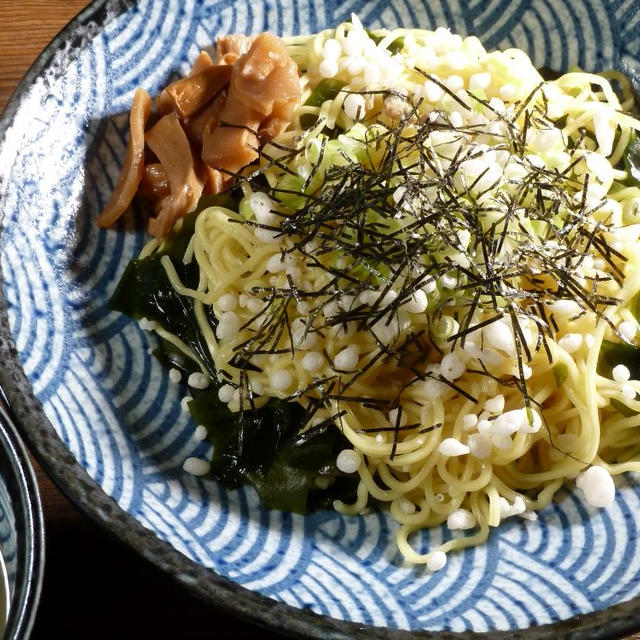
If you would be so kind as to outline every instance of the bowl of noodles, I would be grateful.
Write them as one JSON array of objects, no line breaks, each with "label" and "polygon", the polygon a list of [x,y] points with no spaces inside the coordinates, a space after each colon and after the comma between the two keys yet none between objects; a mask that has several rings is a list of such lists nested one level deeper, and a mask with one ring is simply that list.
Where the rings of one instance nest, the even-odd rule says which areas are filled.
[{"label": "bowl of noodles", "polygon": [[610,637],[637,630],[640,550],[637,544],[640,456],[640,270],[640,155],[634,15],[616,18],[597,0],[576,8],[546,3],[392,3],[380,14],[370,2],[319,7],[286,0],[272,4],[143,2],[98,1],[78,16],[37,60],[0,122],[1,289],[0,382],[17,423],[42,463],[77,505],[199,596],[258,623],[297,637],[528,637]]}]

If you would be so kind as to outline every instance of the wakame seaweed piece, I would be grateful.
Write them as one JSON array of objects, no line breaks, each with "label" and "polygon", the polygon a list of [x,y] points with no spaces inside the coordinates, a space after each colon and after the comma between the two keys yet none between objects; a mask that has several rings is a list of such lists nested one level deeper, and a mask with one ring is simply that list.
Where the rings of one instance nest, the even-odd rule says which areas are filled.
[{"label": "wakame seaweed piece", "polygon": [[304,106],[313,106],[320,107],[325,101],[334,99],[347,83],[334,78],[325,78],[319,82],[305,102]]},{"label": "wakame seaweed piece", "polygon": [[[322,507],[331,508],[334,499],[354,501],[359,477],[355,474],[347,475],[339,471],[335,466],[336,457],[340,450],[351,446],[347,440],[334,425],[329,425],[309,436],[296,435],[286,439],[279,448],[272,462],[266,472],[250,473],[250,479],[260,497],[262,503],[266,508],[277,509],[303,514]],[[327,489],[318,488],[315,482],[316,477],[324,477],[334,481]]]},{"label": "wakame seaweed piece", "polygon": [[[194,423],[206,426],[209,440],[213,446],[211,469],[214,476],[228,488],[235,488],[248,483],[253,485],[265,507],[305,514],[314,508],[330,507],[333,500],[338,498],[353,501],[358,483],[335,468],[337,453],[349,444],[346,439],[333,425],[308,437],[299,437],[298,432],[304,418],[304,409],[296,403],[272,400],[263,408],[233,414],[219,399],[216,390],[207,390],[196,395],[188,404]],[[327,490],[319,490],[313,482],[319,475],[334,478],[334,482]]]},{"label": "wakame seaweed piece", "polygon": [[[356,501],[357,497],[357,489],[360,481],[360,477],[358,473],[346,474],[339,472],[334,476],[334,482],[325,490],[314,485],[310,488],[307,500],[307,510],[310,512],[320,509],[333,509],[333,504],[335,500],[340,500],[346,503],[352,503]],[[368,506],[373,506],[377,502],[370,497],[368,502]]]},{"label": "wakame seaweed piece", "polygon": [[359,478],[358,474],[346,474],[338,472],[329,476],[334,482],[325,489],[319,487],[314,483],[318,473],[291,465],[284,456],[277,454],[266,473],[253,473],[249,475],[250,479],[260,498],[262,505],[266,508],[287,511],[303,515],[321,508],[331,509],[336,498],[349,503],[355,501]]},{"label": "wakame seaweed piece", "polygon": [[279,452],[287,461],[290,465],[303,470],[312,471],[316,474],[321,470],[335,465],[337,453],[341,450],[351,445],[333,424],[327,423],[324,427],[316,431],[311,431],[301,434],[296,433],[293,437],[284,442]]},{"label": "wakame seaweed piece", "polygon": [[272,400],[262,408],[233,413],[218,398],[217,390],[210,389],[194,397],[189,403],[189,409],[195,423],[206,427],[209,441],[213,444],[212,472],[228,487],[234,487],[246,483],[249,472],[262,471],[270,466],[283,440],[298,428],[302,422],[304,411],[298,404]]},{"label": "wakame seaweed piece", "polygon": [[632,314],[635,319],[640,322],[640,292],[637,292],[631,299],[628,303],[627,306],[629,310]]},{"label": "wakame seaweed piece", "polygon": [[[325,78],[314,88],[304,104],[306,106],[321,107],[325,101],[335,99],[346,83],[334,78]],[[302,114],[300,121],[302,128],[310,128],[316,123],[317,117],[312,114]]]},{"label": "wakame seaweed piece", "polygon": [[613,408],[625,417],[631,417],[637,415],[637,412],[630,408],[622,402],[614,398],[610,402],[611,407]]},{"label": "wakame seaweed piece", "polygon": [[640,183],[640,140],[634,132],[632,132],[630,140],[623,154],[625,168],[634,185]]},{"label": "wakame seaweed piece", "polygon": [[[174,334],[188,345],[206,369],[213,381],[216,379],[215,367],[210,355],[206,342],[200,331],[194,312],[194,302],[192,298],[178,294],[170,283],[161,261],[162,255],[153,254],[147,257],[130,261],[109,303],[111,309],[124,313],[135,319],[145,318],[157,322],[162,328]],[[186,286],[195,287],[198,281],[198,269],[195,263],[184,265],[181,259],[170,258],[178,276]],[[211,326],[215,326],[215,319],[210,311],[205,307]]]},{"label": "wakame seaweed piece", "polygon": [[613,367],[619,364],[626,366],[629,370],[631,379],[635,380],[640,379],[640,347],[626,343],[603,340],[601,346],[597,368],[599,374],[607,377],[611,377]]},{"label": "wakame seaweed piece", "polygon": [[552,81],[556,80],[562,76],[563,72],[558,71],[547,66],[542,66],[537,69],[540,74],[545,81]]},{"label": "wakame seaweed piece", "polygon": [[169,341],[161,339],[160,345],[153,350],[152,355],[168,370],[173,368],[179,370],[183,380],[187,380],[192,373],[201,372],[200,366],[191,358]]},{"label": "wakame seaweed piece", "polygon": [[292,467],[285,462],[280,456],[276,456],[266,473],[256,472],[249,474],[249,478],[259,496],[262,505],[268,509],[276,509],[301,514],[307,513],[307,503],[309,491],[313,481],[314,473]]},{"label": "wakame seaweed piece", "polygon": [[[598,361],[597,372],[601,375],[612,378],[612,368],[619,364],[626,366],[629,370],[631,379],[638,379],[640,376],[640,347],[624,343],[618,343],[607,340],[603,340]],[[625,404],[614,398],[610,402],[611,407],[616,410],[625,417],[629,417],[638,414],[634,410],[629,408]]]},{"label": "wakame seaweed piece", "polygon": [[[185,286],[196,289],[199,281],[199,270],[195,260],[185,266],[182,260],[194,232],[197,217],[202,210],[212,206],[237,207],[237,199],[232,192],[200,198],[196,209],[182,218],[181,224],[167,235],[158,250],[146,257],[133,260],[128,264],[109,303],[111,309],[124,313],[135,319],[153,320],[169,332],[173,333],[189,346],[206,369],[212,380],[216,379],[215,367],[195,317],[192,298],[178,294],[172,286],[161,263],[162,256],[168,256],[179,278]],[[169,354],[162,344],[154,353],[163,364],[173,359],[176,363],[177,354],[175,347]],[[205,305],[204,310],[212,327],[218,324],[210,307]],[[181,362],[188,367],[185,357]]]}]

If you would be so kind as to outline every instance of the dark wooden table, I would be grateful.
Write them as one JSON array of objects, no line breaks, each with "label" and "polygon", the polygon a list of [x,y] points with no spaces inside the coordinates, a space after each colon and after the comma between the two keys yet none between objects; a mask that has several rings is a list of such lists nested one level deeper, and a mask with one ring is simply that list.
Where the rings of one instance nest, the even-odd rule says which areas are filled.
[{"label": "dark wooden table", "polygon": [[[140,558],[132,551],[84,517],[58,490],[34,461],[40,488],[46,524],[47,544],[45,582],[33,640],[133,640],[198,639],[277,640],[280,636],[258,629],[198,601],[163,573]],[[88,3],[84,0],[34,0],[28,1],[0,0],[0,112],[4,107],[17,83],[40,52],[63,26]],[[625,640],[640,640],[639,634]]]}]

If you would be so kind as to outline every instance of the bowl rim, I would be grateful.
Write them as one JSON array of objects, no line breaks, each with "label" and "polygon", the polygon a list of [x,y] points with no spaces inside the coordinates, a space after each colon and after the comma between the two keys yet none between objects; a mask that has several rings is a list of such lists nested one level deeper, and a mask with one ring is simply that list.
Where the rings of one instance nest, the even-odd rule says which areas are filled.
[{"label": "bowl rim", "polygon": [[[109,497],[79,464],[63,442],[46,416],[24,373],[10,329],[4,287],[0,287],[0,383],[0,393],[4,393],[8,406],[6,418],[10,430],[15,427],[24,438],[35,458],[63,494],[86,516],[172,578],[198,598],[256,625],[292,637],[322,640],[369,640],[374,632],[378,640],[555,640],[560,637],[570,640],[608,640],[630,634],[640,629],[640,597],[596,611],[548,624],[516,630],[483,632],[409,631],[372,626],[336,619],[279,602],[242,586],[191,560],[147,529]],[[0,147],[30,87],[61,51],[71,56],[101,30],[107,19],[136,5],[138,0],[94,0],[63,27],[36,59],[15,89],[0,118]],[[40,570],[35,579],[33,597],[40,596],[45,539],[42,535],[35,550],[34,567],[40,562]],[[24,474],[35,484],[35,476],[18,436],[16,447],[27,462]],[[32,503],[34,518],[43,521],[37,490]],[[24,632],[30,632],[35,613],[29,618],[25,616]],[[4,217],[2,192],[0,179],[0,224]],[[2,281],[2,267],[0,263],[0,285]]]},{"label": "bowl rim", "polygon": [[19,534],[17,550],[18,554],[18,563],[15,592],[9,602],[8,616],[2,636],[3,640],[26,640],[30,635],[36,619],[43,584],[45,563],[45,527],[37,479],[26,448],[14,424],[7,412],[4,401],[0,399],[0,441],[2,448],[1,456],[5,457],[11,474],[4,479],[13,498],[18,497],[12,504]]}]

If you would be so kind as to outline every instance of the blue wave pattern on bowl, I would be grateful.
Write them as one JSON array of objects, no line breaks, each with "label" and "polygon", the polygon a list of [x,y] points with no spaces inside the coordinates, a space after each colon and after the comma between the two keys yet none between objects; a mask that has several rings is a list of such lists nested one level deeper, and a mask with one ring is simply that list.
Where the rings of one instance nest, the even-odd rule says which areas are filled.
[{"label": "blue wave pattern on bowl", "polygon": [[[206,456],[207,446],[192,439],[193,427],[179,402],[185,391],[173,383],[148,353],[154,339],[123,316],[107,311],[107,301],[127,262],[137,254],[145,240],[143,233],[98,230],[92,222],[108,198],[125,151],[128,107],[138,84],[155,95],[175,73],[185,73],[200,49],[211,45],[217,34],[271,29],[284,34],[310,32],[342,22],[354,10],[367,26],[449,26],[458,33],[478,35],[488,47],[524,47],[536,64],[561,69],[575,63],[587,69],[624,68],[635,77],[640,49],[638,3],[526,1],[397,1],[393,3],[271,0],[253,2],[146,0],[112,18],[70,61],[63,50],[47,76],[36,83],[25,99],[0,155],[0,178],[4,177],[5,219],[1,254],[11,324],[20,359],[49,420],[81,464],[122,508],[187,556],[246,587],[286,603],[342,619],[395,628],[463,631],[522,628],[602,608],[640,594],[640,547],[637,540],[640,490],[621,478],[616,503],[606,511],[591,510],[577,493],[566,492],[534,522],[509,521],[493,532],[487,545],[450,555],[445,569],[437,573],[404,566],[394,546],[395,524],[382,512],[348,519],[330,511],[303,517],[262,509],[252,490],[224,491],[215,481],[186,476],[180,466],[188,455]],[[445,527],[424,533],[417,542],[425,549],[449,535]]]},{"label": "blue wave pattern on bowl", "polygon": [[1,557],[0,562],[4,565],[2,571],[6,575],[0,576],[3,586],[8,584],[9,590],[9,599],[13,595],[16,586],[17,568],[18,563],[17,550],[18,543],[17,538],[15,513],[11,497],[4,478],[0,475],[0,551]]}]

